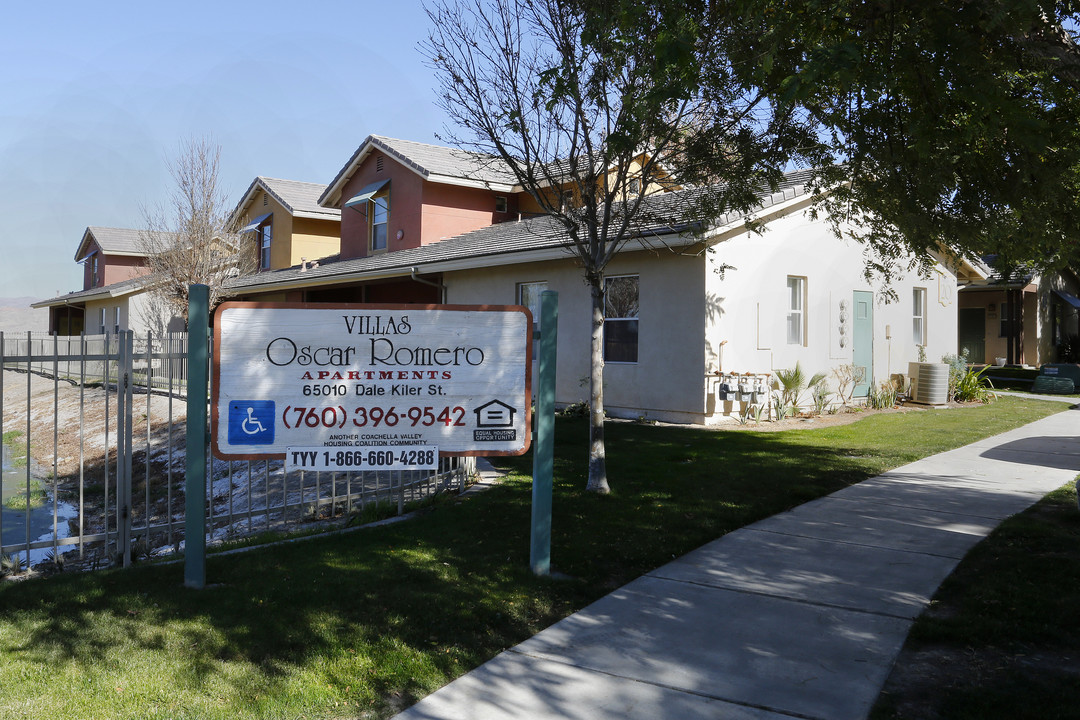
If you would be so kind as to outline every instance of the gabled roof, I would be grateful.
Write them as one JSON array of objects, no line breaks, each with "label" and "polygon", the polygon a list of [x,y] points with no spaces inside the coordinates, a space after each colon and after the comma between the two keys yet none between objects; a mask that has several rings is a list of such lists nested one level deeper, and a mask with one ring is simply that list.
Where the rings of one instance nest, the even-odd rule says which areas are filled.
[{"label": "gabled roof", "polygon": [[76,262],[81,262],[92,253],[90,249],[92,240],[101,249],[102,253],[107,255],[144,257],[148,254],[143,250],[139,230],[93,226],[88,226],[85,231],[74,257]]},{"label": "gabled roof", "polygon": [[40,301],[32,304],[31,308],[41,308],[70,305],[82,305],[89,301],[115,298],[141,291],[150,280],[149,276],[144,275],[108,285],[70,293],[47,300]]},{"label": "gabled roof", "polygon": [[[320,259],[318,267],[303,269],[296,267],[254,274],[230,280],[227,285],[231,290],[261,292],[292,288],[317,287],[379,278],[409,276],[412,272],[429,273],[571,257],[570,242],[564,227],[554,218],[546,215],[491,225],[428,245],[361,258],[341,260],[336,256]],[[653,246],[661,236],[667,246],[690,245],[701,239],[685,232],[689,227],[674,227],[659,223],[647,223],[637,231],[639,240],[626,243],[624,251]],[[793,200],[808,198],[809,192],[805,185],[783,183],[777,193],[762,192],[758,214]],[[651,202],[664,204],[686,202],[694,190],[653,195]],[[746,217],[744,213],[732,212],[716,219],[713,228],[741,226]]]},{"label": "gabled roof", "polygon": [[261,190],[272,196],[279,203],[294,217],[317,219],[340,220],[340,210],[336,208],[319,206],[319,199],[328,187],[324,184],[287,180],[257,176],[253,181],[232,213],[234,219],[239,218]]},{"label": "gabled roof", "polygon": [[465,150],[373,135],[369,135],[335,177],[317,202],[324,207],[340,207],[342,189],[366,158],[374,151],[380,151],[407,167],[428,181],[461,186],[484,188],[505,192],[516,192],[516,177],[503,161],[497,157]]}]

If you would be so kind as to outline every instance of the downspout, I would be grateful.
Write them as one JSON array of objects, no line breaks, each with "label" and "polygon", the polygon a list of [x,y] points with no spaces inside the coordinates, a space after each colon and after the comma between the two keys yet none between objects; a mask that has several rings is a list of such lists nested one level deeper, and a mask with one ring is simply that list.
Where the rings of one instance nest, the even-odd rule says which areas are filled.
[{"label": "downspout", "polygon": [[447,289],[445,285],[440,282],[435,282],[418,277],[416,266],[410,269],[411,275],[411,279],[416,282],[437,288],[440,292],[440,304],[446,304],[446,295]]}]

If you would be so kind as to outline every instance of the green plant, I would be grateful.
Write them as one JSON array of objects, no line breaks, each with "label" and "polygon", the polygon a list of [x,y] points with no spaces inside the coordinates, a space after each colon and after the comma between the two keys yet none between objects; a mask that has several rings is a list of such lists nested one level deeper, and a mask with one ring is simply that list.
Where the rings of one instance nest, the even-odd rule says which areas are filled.
[{"label": "green plant", "polygon": [[4,502],[4,506],[11,510],[18,511],[25,511],[28,507],[32,510],[44,506],[48,498],[46,491],[39,481],[35,480],[31,480],[29,486],[29,499],[26,492],[17,492],[13,494]]},{"label": "green plant", "polygon": [[760,423],[765,415],[766,410],[766,406],[763,402],[755,405],[750,406],[750,412],[755,423]]},{"label": "green plant", "polygon": [[917,352],[918,362],[922,363],[926,362],[927,355],[926,352],[926,345],[917,345]]},{"label": "green plant", "polygon": [[808,389],[812,391],[825,380],[826,375],[819,372],[807,378],[798,361],[794,368],[777,370],[775,374],[782,387],[782,405],[787,406],[799,407],[802,393]]},{"label": "green plant", "polygon": [[979,370],[969,369],[958,379],[953,396],[957,402],[977,402],[988,403],[993,397],[989,380],[982,376],[990,366],[985,366]]},{"label": "green plant", "polygon": [[58,572],[62,572],[64,570],[66,561],[64,554],[56,550],[48,550],[45,556],[46,563],[51,564]]},{"label": "green plant", "polygon": [[823,383],[814,386],[812,396],[814,404],[814,411],[816,415],[822,415],[829,407],[832,394]]},{"label": "green plant", "polygon": [[22,556],[16,553],[4,556],[0,556],[0,574],[18,574],[22,572],[24,568]]},{"label": "green plant", "polygon": [[964,348],[960,354],[947,354],[942,357],[941,362],[949,365],[949,382],[948,393],[950,398],[956,396],[957,386],[960,381],[968,371],[967,363],[968,353],[967,348]]},{"label": "green plant", "polygon": [[584,401],[579,401],[568,405],[559,413],[562,417],[575,418],[573,417],[584,418],[589,417],[589,404]]},{"label": "green plant", "polygon": [[871,387],[868,397],[868,405],[873,409],[887,409],[895,407],[898,393],[896,385],[892,381],[881,382],[880,386],[876,391]]}]

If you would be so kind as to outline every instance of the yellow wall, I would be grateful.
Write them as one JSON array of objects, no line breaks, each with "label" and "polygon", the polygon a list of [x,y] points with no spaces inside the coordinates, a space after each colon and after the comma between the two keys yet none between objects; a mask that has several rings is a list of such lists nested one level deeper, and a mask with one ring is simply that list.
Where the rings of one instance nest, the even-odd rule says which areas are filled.
[{"label": "yellow wall", "polygon": [[[338,253],[340,246],[340,221],[334,220],[296,218],[271,195],[260,190],[252,201],[243,217],[243,225],[252,222],[255,218],[268,213],[273,213],[270,269],[274,270],[298,265],[304,256],[310,261]],[[258,249],[255,245],[257,236],[253,233],[246,236],[246,242],[250,243],[257,256]]]}]

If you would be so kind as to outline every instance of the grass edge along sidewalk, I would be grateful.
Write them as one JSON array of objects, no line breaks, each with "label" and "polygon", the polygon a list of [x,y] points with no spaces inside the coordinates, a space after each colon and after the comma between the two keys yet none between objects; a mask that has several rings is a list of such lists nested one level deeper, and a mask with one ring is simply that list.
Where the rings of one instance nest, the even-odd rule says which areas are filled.
[{"label": "grass edge along sidewalk", "polygon": [[1009,398],[983,407],[875,415],[848,425],[789,432],[732,432],[613,423],[608,428],[609,469],[615,491],[607,497],[586,493],[586,420],[562,418],[557,425],[552,567],[574,578],[564,582],[534,577],[528,570],[530,481],[528,456],[504,462],[510,473],[500,486],[462,502],[449,498],[428,508],[413,522],[209,559],[207,591],[185,590],[176,565],[0,584],[0,717],[207,718],[384,717],[628,581],[727,532],[913,460],[1016,427],[1061,410],[1062,404]]},{"label": "grass edge along sidewalk", "polygon": [[1076,717],[1080,701],[1080,627],[1075,618],[1080,601],[1080,517],[1074,481],[1049,494],[1031,508],[1004,521],[989,537],[975,547],[937,591],[928,609],[916,621],[870,716],[874,720],[899,720],[903,718],[953,718],[958,720],[992,718],[1059,720]]}]

